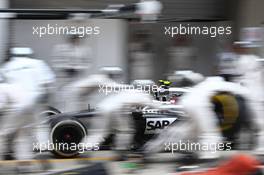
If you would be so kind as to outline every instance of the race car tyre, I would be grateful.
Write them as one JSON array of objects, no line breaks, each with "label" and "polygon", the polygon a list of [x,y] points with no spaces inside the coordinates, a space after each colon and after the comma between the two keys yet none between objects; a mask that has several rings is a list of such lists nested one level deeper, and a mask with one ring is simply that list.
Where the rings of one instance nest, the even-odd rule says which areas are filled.
[{"label": "race car tyre", "polygon": [[53,147],[52,151],[56,156],[65,158],[69,158],[77,156],[82,148],[79,146],[86,134],[86,130],[82,123],[79,121],[75,119],[68,119],[60,121],[53,126],[50,135],[50,139],[52,142]]}]

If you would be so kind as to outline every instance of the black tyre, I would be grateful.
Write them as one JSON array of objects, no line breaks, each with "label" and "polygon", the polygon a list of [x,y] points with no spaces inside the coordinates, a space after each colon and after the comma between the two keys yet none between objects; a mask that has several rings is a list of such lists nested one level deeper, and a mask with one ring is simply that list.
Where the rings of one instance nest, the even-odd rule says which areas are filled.
[{"label": "black tyre", "polygon": [[79,145],[85,136],[86,134],[86,130],[82,124],[82,123],[77,120],[73,119],[68,119],[60,121],[53,126],[50,135],[53,146],[53,148],[52,153],[53,153],[57,156],[67,158],[74,157],[78,155],[80,151]]}]

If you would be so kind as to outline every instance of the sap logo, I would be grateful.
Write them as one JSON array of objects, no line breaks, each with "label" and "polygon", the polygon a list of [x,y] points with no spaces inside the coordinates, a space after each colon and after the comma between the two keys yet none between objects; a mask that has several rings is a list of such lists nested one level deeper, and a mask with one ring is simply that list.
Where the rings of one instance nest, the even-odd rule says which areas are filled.
[{"label": "sap logo", "polygon": [[148,133],[150,134],[154,133],[154,131],[163,129],[170,125],[172,123],[177,119],[175,118],[161,118],[157,119],[149,118],[148,120],[147,118],[146,127],[145,133],[148,134]]},{"label": "sap logo", "polygon": [[164,129],[164,127],[169,125],[171,123],[169,121],[165,120],[161,121],[149,121],[147,124],[147,130],[163,129]]}]

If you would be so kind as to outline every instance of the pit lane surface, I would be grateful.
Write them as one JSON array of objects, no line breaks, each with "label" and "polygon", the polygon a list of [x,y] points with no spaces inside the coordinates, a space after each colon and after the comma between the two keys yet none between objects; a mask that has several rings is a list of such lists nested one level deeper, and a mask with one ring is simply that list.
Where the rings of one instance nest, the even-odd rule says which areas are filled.
[{"label": "pit lane surface", "polygon": [[[81,157],[70,159],[59,159],[55,157],[49,153],[42,153],[41,155],[37,155],[36,160],[20,161],[0,161],[0,174],[30,174],[53,175],[80,175],[84,174],[99,175],[111,175],[128,174],[151,175],[171,174],[175,174],[178,169],[179,164],[175,162],[175,157],[181,156],[176,154],[163,153],[156,155],[151,158],[152,162],[144,165],[140,163],[136,160],[122,161],[116,161],[116,155],[111,151],[97,151],[99,152],[86,153],[79,156]],[[189,166],[189,168],[202,169],[209,167],[201,164],[194,164],[196,165]],[[238,152],[233,151],[224,153],[224,157],[226,158],[237,153]],[[264,156],[260,158],[264,161]]]}]

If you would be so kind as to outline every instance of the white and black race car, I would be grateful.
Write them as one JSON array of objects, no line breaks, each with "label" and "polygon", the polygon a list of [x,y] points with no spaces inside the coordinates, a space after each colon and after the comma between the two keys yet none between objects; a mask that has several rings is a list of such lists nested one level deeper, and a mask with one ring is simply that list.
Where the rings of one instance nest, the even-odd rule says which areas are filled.
[{"label": "white and black race car", "polygon": [[[77,155],[80,151],[77,149],[56,149],[56,145],[69,145],[73,143],[77,145],[82,142],[84,137],[90,133],[87,132],[90,125],[90,119],[97,116],[100,112],[93,110],[85,110],[77,112],[61,113],[56,109],[52,108],[48,108],[50,109],[42,113],[42,115],[49,115],[48,123],[49,127],[49,144],[53,144],[53,149],[49,151],[60,157],[73,157]],[[146,142],[159,133],[165,129],[170,125],[175,122],[180,122],[178,121],[183,120],[185,115],[180,106],[174,105],[166,105],[162,104],[160,109],[154,109],[147,107],[131,111],[129,117],[133,117],[134,125],[136,131],[134,137],[133,142],[131,145],[131,149],[134,150],[140,149]],[[103,149],[111,149],[111,147],[114,143],[114,138],[117,131],[114,131],[108,134],[110,135],[104,140],[106,141],[96,148]]]}]

